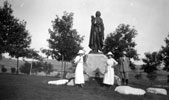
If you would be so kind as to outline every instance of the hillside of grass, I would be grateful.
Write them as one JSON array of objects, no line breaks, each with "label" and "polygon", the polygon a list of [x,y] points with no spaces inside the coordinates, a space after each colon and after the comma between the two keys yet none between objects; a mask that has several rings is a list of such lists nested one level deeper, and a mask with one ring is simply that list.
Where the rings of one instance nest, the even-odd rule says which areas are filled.
[{"label": "hillside of grass", "polygon": [[[7,67],[7,72],[10,72],[10,70],[12,67],[17,68],[17,60],[16,59],[8,58],[3,57],[0,61],[0,69],[3,65],[6,69]],[[53,69],[57,71],[62,71],[63,70],[62,66],[62,62],[60,61],[55,60],[51,59],[44,59],[44,62],[47,62],[52,64],[53,65]],[[19,61],[19,66],[23,65],[25,62],[26,61],[20,60]],[[67,68],[71,67],[71,64],[67,62],[65,66],[67,67],[64,69],[69,69]],[[27,61],[30,62],[31,64],[31,61]]]},{"label": "hillside of grass", "polygon": [[[62,65],[62,62],[60,61],[55,60],[51,59],[44,59],[44,62],[47,62],[52,64],[53,65],[53,69],[58,71],[62,71],[63,70]],[[66,64],[63,63],[64,66],[65,64],[66,68],[64,69],[67,69],[71,67],[72,66],[71,63],[67,62],[66,63]]]},{"label": "hillside of grass", "polygon": [[[99,84],[97,80],[92,79],[92,80],[86,82],[84,88],[78,88],[74,86],[58,85],[60,86],[52,85],[48,85],[47,82],[51,80],[56,80],[58,79],[54,77],[34,76],[20,75],[4,74],[0,74],[0,100],[168,100],[169,96],[169,95],[165,96],[165,95],[146,93],[146,94],[142,96],[130,95],[126,95],[120,94],[114,91],[116,85],[115,85],[110,88],[104,87]],[[140,80],[130,80],[129,85],[133,87],[140,88],[146,90],[149,86],[146,81]],[[167,91],[169,92],[168,88]]]},{"label": "hillside of grass", "polygon": [[[17,66],[17,60],[15,59],[7,58],[3,57],[0,61],[0,66],[4,66],[5,68],[9,69],[13,67],[16,68]],[[24,61],[20,60],[19,61],[19,66],[23,65],[24,63]]]},{"label": "hillside of grass", "polygon": [[[7,72],[10,72],[10,68],[13,67],[15,67],[16,69],[17,65],[17,60],[15,59],[11,59],[2,57],[4,58],[0,60],[0,69],[2,65],[6,66],[4,67],[7,68]],[[53,65],[53,69],[56,71],[63,71],[64,69],[62,66],[62,62],[60,61],[49,59],[44,59],[44,62],[47,62],[52,64]],[[167,79],[167,75],[169,75],[169,72],[164,71],[160,70],[162,71],[157,71],[157,80],[162,80],[166,81]],[[142,77],[143,79],[147,79],[148,80],[146,76],[147,74],[142,71],[139,70],[140,66],[138,67],[137,65],[137,69],[135,71],[131,71],[130,73],[130,77],[135,77],[135,75],[140,73],[140,72],[142,73]],[[67,63],[65,70],[68,71],[69,69],[72,65],[69,63]],[[19,60],[19,66],[23,65],[25,62],[23,60]],[[1,69],[0,71],[1,73]]]}]

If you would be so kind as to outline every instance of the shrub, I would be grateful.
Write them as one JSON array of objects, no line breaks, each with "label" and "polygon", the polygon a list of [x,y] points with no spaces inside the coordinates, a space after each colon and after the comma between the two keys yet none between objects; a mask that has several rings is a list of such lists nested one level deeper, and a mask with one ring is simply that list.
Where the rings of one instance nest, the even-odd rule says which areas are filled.
[{"label": "shrub", "polygon": [[138,80],[142,79],[142,75],[143,74],[139,73],[135,75],[135,78]]},{"label": "shrub", "polygon": [[29,74],[30,73],[30,69],[31,65],[29,62],[25,62],[22,66],[21,64],[20,70],[22,73]]},{"label": "shrub", "polygon": [[50,63],[45,62],[41,64],[43,65],[43,70],[46,74],[46,75],[51,73],[53,70],[53,65]]},{"label": "shrub", "polygon": [[148,72],[147,77],[150,81],[151,83],[151,87],[153,83],[156,79],[157,77],[157,74],[154,72],[150,73],[149,74]]},{"label": "shrub", "polygon": [[[46,75],[53,71],[53,67],[52,64],[45,62],[33,62],[32,64],[32,68],[31,72],[33,73],[44,72],[46,73]],[[20,68],[20,70],[22,73],[29,74],[30,73],[31,63],[27,62],[25,62]]]},{"label": "shrub", "polygon": [[11,72],[13,75],[16,71],[16,68],[11,68]]},{"label": "shrub", "polygon": [[3,72],[7,72],[7,70],[3,64],[1,70]]},{"label": "shrub", "polygon": [[62,74],[61,76],[61,73],[57,73],[59,74],[55,75],[56,78],[61,78]]},{"label": "shrub", "polygon": [[136,66],[134,63],[130,62],[130,67],[133,71],[134,70],[136,69],[135,65]]}]

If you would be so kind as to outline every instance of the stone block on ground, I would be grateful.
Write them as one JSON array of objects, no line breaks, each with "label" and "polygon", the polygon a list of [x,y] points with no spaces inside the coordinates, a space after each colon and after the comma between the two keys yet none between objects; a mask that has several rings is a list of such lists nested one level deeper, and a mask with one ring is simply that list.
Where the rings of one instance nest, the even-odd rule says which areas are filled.
[{"label": "stone block on ground", "polygon": [[62,79],[58,80],[48,81],[48,84],[57,85],[63,85],[67,83],[69,81],[66,79]]},{"label": "stone block on ground", "polygon": [[130,95],[128,94],[135,95],[144,95],[146,93],[143,89],[130,87],[131,86],[119,86],[115,88],[115,91],[120,93],[121,94]]},{"label": "stone block on ground", "polygon": [[69,86],[74,86],[75,85],[74,80],[75,79],[71,79],[67,84]]},{"label": "stone block on ground", "polygon": [[120,77],[116,75],[114,75],[114,81],[116,85],[120,86],[122,83]]},{"label": "stone block on ground", "polygon": [[156,94],[160,94],[167,95],[167,90],[162,88],[147,88],[147,92]]}]

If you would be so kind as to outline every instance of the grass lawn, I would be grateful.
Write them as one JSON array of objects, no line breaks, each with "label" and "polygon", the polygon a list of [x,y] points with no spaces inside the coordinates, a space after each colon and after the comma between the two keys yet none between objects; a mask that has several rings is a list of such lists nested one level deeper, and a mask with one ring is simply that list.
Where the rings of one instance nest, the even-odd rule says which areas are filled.
[{"label": "grass lawn", "polygon": [[[116,92],[114,92],[114,90],[116,86],[114,86],[110,89],[106,88],[107,87],[102,87],[98,84],[96,80],[91,80],[87,82],[86,83],[84,88],[80,88],[62,85],[63,86],[49,85],[46,83],[51,80],[56,80],[56,78],[52,77],[36,76],[18,75],[6,74],[2,74],[1,72],[0,77],[0,100],[169,100],[169,95],[166,96],[162,95],[158,95],[149,93],[145,93],[147,94],[143,96],[127,95],[123,95]],[[146,82],[142,81],[132,81],[134,82],[130,82],[130,85],[134,87],[139,87],[145,90],[148,86]],[[168,91],[169,93],[169,90],[167,90]]]}]

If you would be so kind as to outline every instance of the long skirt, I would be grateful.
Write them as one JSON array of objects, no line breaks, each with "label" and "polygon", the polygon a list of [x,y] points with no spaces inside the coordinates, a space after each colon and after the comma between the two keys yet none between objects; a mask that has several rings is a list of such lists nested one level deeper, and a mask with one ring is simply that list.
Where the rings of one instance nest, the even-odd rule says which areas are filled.
[{"label": "long skirt", "polygon": [[103,83],[109,85],[114,85],[114,68],[111,68],[111,66],[106,66],[108,67],[107,71],[108,72],[104,74],[104,76]]},{"label": "long skirt", "polygon": [[83,67],[83,63],[78,63],[75,70],[75,84],[84,84],[84,80]]}]

